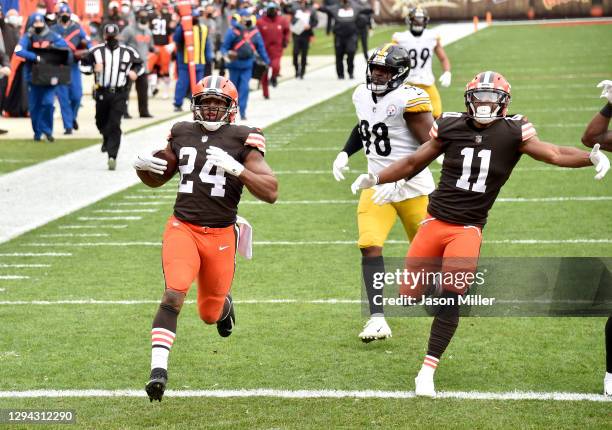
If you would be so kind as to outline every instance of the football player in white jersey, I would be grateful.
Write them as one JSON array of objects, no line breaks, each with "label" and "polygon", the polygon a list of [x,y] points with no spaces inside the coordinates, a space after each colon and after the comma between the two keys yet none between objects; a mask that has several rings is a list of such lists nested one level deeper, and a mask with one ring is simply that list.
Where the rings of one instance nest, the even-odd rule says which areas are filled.
[{"label": "football player in white jersey", "polygon": [[[359,122],[354,128],[342,152],[338,154],[333,164],[333,173],[337,181],[344,180],[343,172],[348,170],[348,157],[363,148],[367,159],[369,172],[376,173],[394,161],[413,153],[420,145],[429,139],[428,132],[433,120],[430,99],[424,90],[403,83],[409,72],[409,53],[400,46],[389,43],[375,51],[368,61],[366,83],[358,86],[352,96]],[[383,245],[398,215],[410,240],[414,237],[421,221],[425,218],[429,195],[434,189],[433,178],[429,169],[425,169],[409,181],[400,181],[381,187],[375,187],[362,191],[358,207],[359,246],[362,256],[362,272],[369,304],[370,317],[359,336],[365,342],[391,337],[391,331],[385,320],[381,301],[382,289],[374,290],[374,274],[384,272]]]},{"label": "football player in white jersey", "polygon": [[410,60],[410,72],[407,79],[408,83],[423,89],[428,93],[432,104],[434,118],[440,117],[442,110],[441,99],[435,84],[435,79],[432,69],[432,59],[434,52],[441,63],[443,73],[438,79],[443,88],[451,85],[451,67],[450,62],[440,42],[440,37],[435,30],[426,28],[429,21],[429,17],[425,9],[418,7],[410,10],[406,20],[409,27],[408,31],[393,33],[392,42],[401,46],[408,52]]}]

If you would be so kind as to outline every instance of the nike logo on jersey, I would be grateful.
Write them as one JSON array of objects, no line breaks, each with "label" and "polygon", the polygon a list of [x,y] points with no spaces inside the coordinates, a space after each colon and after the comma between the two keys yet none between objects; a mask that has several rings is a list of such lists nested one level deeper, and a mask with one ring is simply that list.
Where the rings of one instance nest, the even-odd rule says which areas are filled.
[{"label": "nike logo on jersey", "polygon": [[231,246],[219,246],[219,251],[222,251],[230,247]]}]

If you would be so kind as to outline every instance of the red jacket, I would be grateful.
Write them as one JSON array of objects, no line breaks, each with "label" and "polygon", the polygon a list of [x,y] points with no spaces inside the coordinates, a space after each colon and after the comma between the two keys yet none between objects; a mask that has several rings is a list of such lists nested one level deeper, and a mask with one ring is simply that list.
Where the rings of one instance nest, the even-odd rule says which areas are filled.
[{"label": "red jacket", "polygon": [[282,56],[283,48],[288,45],[290,32],[288,19],[284,16],[277,16],[274,18],[269,18],[266,14],[263,17],[259,18],[256,24],[263,38],[265,47],[267,52],[270,57],[278,57]]}]

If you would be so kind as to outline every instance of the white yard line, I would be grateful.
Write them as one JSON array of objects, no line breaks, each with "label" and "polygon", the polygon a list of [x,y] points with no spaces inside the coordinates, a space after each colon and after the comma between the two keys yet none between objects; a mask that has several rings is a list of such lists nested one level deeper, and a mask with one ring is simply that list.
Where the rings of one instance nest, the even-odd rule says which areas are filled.
[{"label": "white yard line", "polygon": [[0,280],[25,280],[30,278],[29,276],[11,275],[0,275]]},{"label": "white yard line", "polygon": [[52,266],[49,264],[0,264],[0,268],[47,268]]},{"label": "white yard line", "polygon": [[[21,244],[22,247],[126,247],[139,246],[150,247],[160,247],[162,242],[134,241],[128,241],[124,242],[32,242]],[[607,244],[612,243],[612,239],[557,239],[549,240],[527,239],[503,239],[499,240],[484,240],[483,244],[515,244],[528,245],[551,244]],[[292,246],[315,245],[355,245],[358,243],[354,240],[338,240],[336,241],[254,241],[252,245],[259,246]],[[400,240],[387,240],[385,244],[408,244],[408,241]]]},{"label": "white yard line", "polygon": [[96,213],[154,213],[158,211],[157,209],[97,209],[99,210],[94,210],[91,212]]},{"label": "white yard line", "polygon": [[[173,124],[179,120],[175,119],[123,136],[116,172],[106,170],[106,159],[96,145],[0,176],[0,221],[0,243],[50,222],[125,189],[139,182],[131,166],[131,161],[139,152],[165,147],[165,137]],[[334,64],[310,72],[305,80],[288,80],[280,83],[274,97],[265,101],[261,92],[252,93],[249,102],[249,122],[259,127],[266,127],[348,90],[359,84],[358,80],[337,80]],[[443,24],[437,28],[445,45],[472,34],[474,26],[470,23]],[[361,77],[365,75],[365,61],[360,54],[355,60],[355,75]],[[189,113],[180,119],[190,119]]]},{"label": "white yard line", "polygon": [[127,228],[127,224],[117,225],[88,225],[84,224],[82,225],[64,225],[57,227],[60,229],[122,229]]},{"label": "white yard line", "polygon": [[[159,300],[108,300],[86,299],[71,299],[69,300],[36,300],[26,301],[22,300],[8,301],[0,301],[0,305],[40,305],[44,306],[49,305],[136,305],[159,304]],[[256,305],[265,304],[329,304],[333,305],[340,304],[359,304],[363,301],[355,299],[317,299],[309,300],[287,299],[247,299],[243,300],[234,300],[234,303],[243,305],[248,304]],[[185,304],[195,304],[196,300],[185,300]]]},{"label": "white yard line", "polygon": [[51,234],[39,234],[38,237],[50,238],[67,237],[107,237],[111,235],[107,233],[84,233],[80,234],[70,233],[55,233]]},{"label": "white yard line", "polygon": [[[258,389],[218,390],[169,390],[165,392],[165,397],[226,398],[261,398],[309,399],[316,398],[362,398],[407,399],[415,397],[415,393],[411,391],[346,390],[325,389],[321,390],[290,390],[262,388]],[[442,391],[437,393],[438,399],[487,400],[504,400],[575,401],[612,402],[612,398],[599,394],[567,392],[544,392],[522,391],[494,392],[464,391]],[[99,389],[79,390],[39,390],[17,391],[0,391],[0,398],[71,398],[75,397],[92,398],[127,397],[136,397],[143,398],[147,396],[144,389],[103,390]]]},{"label": "white yard line", "polygon": [[103,217],[78,217],[79,222],[80,221],[113,221],[118,220],[116,221],[123,220],[140,220],[143,218],[139,216],[127,216],[107,217],[101,216]]},{"label": "white yard line", "polygon": [[0,257],[68,257],[72,256],[72,253],[68,253],[64,252],[63,253],[51,252],[44,252],[40,253],[34,252],[27,252],[23,253],[15,252],[13,253],[0,253]]}]

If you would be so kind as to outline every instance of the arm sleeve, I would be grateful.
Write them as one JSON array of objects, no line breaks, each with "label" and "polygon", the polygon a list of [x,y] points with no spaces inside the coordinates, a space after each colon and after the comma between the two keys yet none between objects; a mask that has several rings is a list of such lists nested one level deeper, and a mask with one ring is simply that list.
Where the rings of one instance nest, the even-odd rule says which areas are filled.
[{"label": "arm sleeve", "polygon": [[266,140],[263,134],[262,130],[254,128],[250,130],[250,131],[245,140],[244,145],[247,147],[251,147],[256,149],[260,151],[264,156],[266,151]]},{"label": "arm sleeve", "polygon": [[223,55],[226,55],[231,48],[232,47],[233,33],[231,29],[232,28],[228,29],[224,37],[222,45],[220,49]]},{"label": "arm sleeve", "polygon": [[260,33],[259,33],[257,38],[256,41],[256,46],[258,54],[259,54],[266,64],[270,64],[270,60],[264,45],[263,39]]},{"label": "arm sleeve", "polygon": [[22,36],[19,42],[14,51],[15,55],[30,61],[36,61],[36,54],[35,54],[29,50],[30,46],[30,40],[27,34]]},{"label": "arm sleeve", "polygon": [[209,33],[206,39],[206,50],[205,55],[207,63],[213,62],[214,58],[214,49],[211,38]]},{"label": "arm sleeve", "polygon": [[521,141],[524,142],[526,141],[537,134],[537,133],[533,124],[525,119],[523,119],[521,123]]},{"label": "arm sleeve", "polygon": [[359,132],[359,127],[360,126],[356,125],[349,136],[345,145],[342,151],[347,153],[349,157],[361,150],[363,146]]}]

